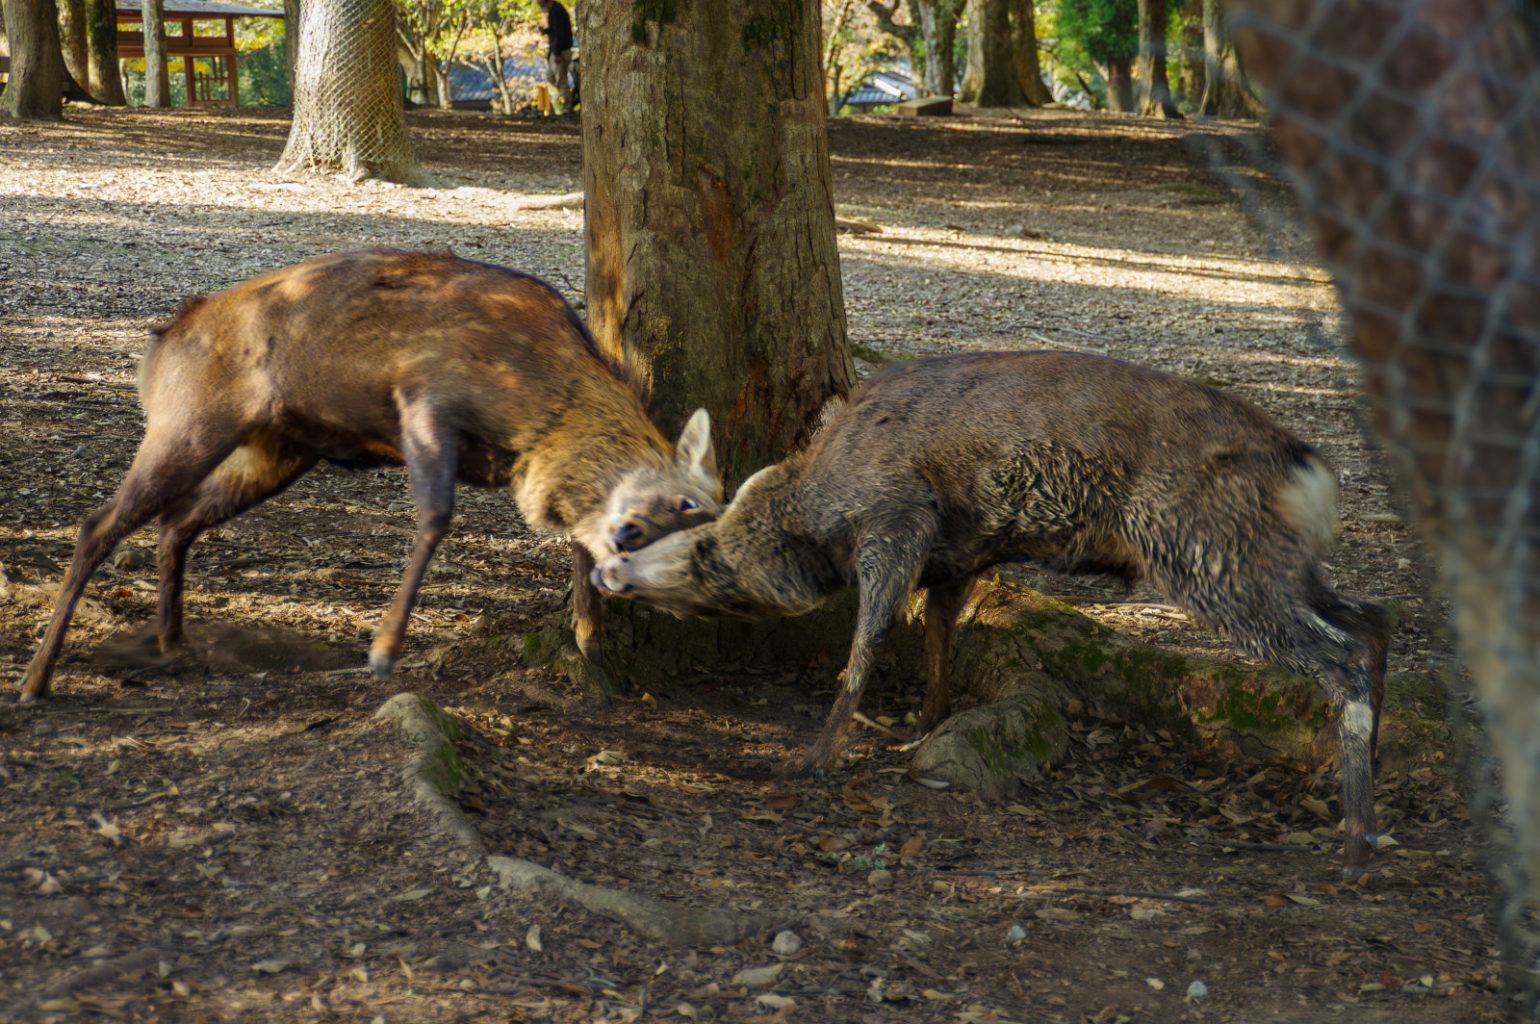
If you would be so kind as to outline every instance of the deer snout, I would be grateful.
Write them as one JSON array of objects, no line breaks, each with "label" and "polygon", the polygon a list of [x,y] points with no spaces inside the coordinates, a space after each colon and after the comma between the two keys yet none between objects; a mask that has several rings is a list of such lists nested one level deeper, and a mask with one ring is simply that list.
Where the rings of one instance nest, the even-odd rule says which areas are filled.
[{"label": "deer snout", "polygon": [[632,589],[630,584],[615,578],[613,572],[619,565],[624,565],[627,560],[623,557],[614,557],[595,567],[590,574],[590,582],[598,589],[609,596],[623,596],[629,593]]}]

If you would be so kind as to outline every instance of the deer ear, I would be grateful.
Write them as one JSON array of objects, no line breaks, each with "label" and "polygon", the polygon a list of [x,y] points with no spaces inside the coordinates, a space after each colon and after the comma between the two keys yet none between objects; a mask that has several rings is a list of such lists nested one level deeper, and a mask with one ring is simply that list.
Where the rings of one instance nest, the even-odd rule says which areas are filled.
[{"label": "deer ear", "polygon": [[711,424],[708,412],[703,408],[698,408],[691,416],[680,436],[676,446],[678,466],[696,480],[709,492],[720,498],[722,489],[717,467],[713,443],[711,437]]}]

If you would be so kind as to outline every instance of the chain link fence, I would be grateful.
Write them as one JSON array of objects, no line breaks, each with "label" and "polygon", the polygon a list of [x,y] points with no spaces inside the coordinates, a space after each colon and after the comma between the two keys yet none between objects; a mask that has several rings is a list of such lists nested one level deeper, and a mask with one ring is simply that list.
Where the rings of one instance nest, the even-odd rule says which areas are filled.
[{"label": "chain link fence", "polygon": [[396,11],[392,0],[307,0],[301,6],[291,133],[276,170],[284,174],[302,171],[339,172],[355,180],[376,177],[413,184],[432,183],[417,164],[405,127],[396,56]]},{"label": "chain link fence", "polygon": [[1272,151],[1264,155],[1292,185],[1349,317],[1349,343],[1361,360],[1376,433],[1390,454],[1452,606],[1455,635],[1486,727],[1495,768],[1473,795],[1474,813],[1490,812],[1493,876],[1499,890],[1498,916],[1511,981],[1527,1017],[1540,1005],[1540,938],[1534,911],[1540,903],[1540,252],[1540,84],[1533,13],[1518,0],[1226,0],[1227,20],[1246,74],[1271,107]]}]

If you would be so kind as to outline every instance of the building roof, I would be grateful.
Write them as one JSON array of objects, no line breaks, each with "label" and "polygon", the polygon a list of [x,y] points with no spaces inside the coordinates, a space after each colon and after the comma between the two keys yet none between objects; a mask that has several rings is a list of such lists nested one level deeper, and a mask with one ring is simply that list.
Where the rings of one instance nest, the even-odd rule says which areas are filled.
[{"label": "building roof", "polygon": [[[163,0],[164,15],[189,15],[221,18],[232,15],[238,17],[263,17],[284,18],[284,10],[280,7],[275,9],[219,0]],[[142,0],[117,0],[117,9],[120,14],[127,13],[138,14],[142,13]]]},{"label": "building roof", "polygon": [[868,104],[873,105],[898,103],[918,97],[919,91],[914,81],[901,71],[882,70],[873,72],[854,89],[845,95],[843,102],[850,105]]}]

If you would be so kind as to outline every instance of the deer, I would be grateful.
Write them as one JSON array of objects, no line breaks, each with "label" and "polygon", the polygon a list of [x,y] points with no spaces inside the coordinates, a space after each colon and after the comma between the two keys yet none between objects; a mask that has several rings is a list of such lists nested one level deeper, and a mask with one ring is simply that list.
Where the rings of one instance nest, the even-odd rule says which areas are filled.
[{"label": "deer", "polygon": [[367,662],[377,677],[388,677],[402,651],[407,620],[429,562],[452,519],[456,481],[480,487],[509,487],[528,526],[572,537],[575,633],[580,651],[591,663],[603,664],[601,604],[589,578],[595,560],[609,554],[610,521],[642,524],[639,543],[715,516],[724,499],[706,410],[697,409],[671,445],[649,418],[636,392],[558,291],[531,275],[446,254],[376,249],[321,256],[185,302],[172,321],[156,328],[138,376],[145,431],[131,466],[109,502],[83,523],[50,620],[22,681],[22,703],[46,697],[71,617],[91,575],[119,542],[153,517],[158,517],[157,643],[164,656],[185,648],[182,603],[187,552],[198,535],[281,492],[322,460],[352,469],[406,466],[416,505],[415,537],[401,581],[374,634]]},{"label": "deer", "polygon": [[[1336,476],[1318,453],[1243,399],[1163,372],[1091,354],[1045,351],[955,355],[916,360],[876,375],[827,419],[805,448],[749,476],[717,519],[608,556],[594,568],[593,581],[604,595],[645,600],[682,615],[764,618],[807,612],[844,587],[858,588],[858,614],[842,685],[822,731],[796,767],[822,775],[834,768],[881,643],[912,590],[926,588],[923,612],[928,681],[918,728],[928,732],[950,712],[948,665],[956,620],[981,572],[1003,562],[1027,562],[1061,572],[1145,579],[1196,620],[1216,627],[1252,655],[1318,679],[1336,716],[1345,832],[1344,875],[1361,876],[1376,845],[1373,776],[1391,623],[1385,608],[1335,593],[1318,560],[1337,532]],[[640,527],[618,522],[612,548],[647,539]]]}]

